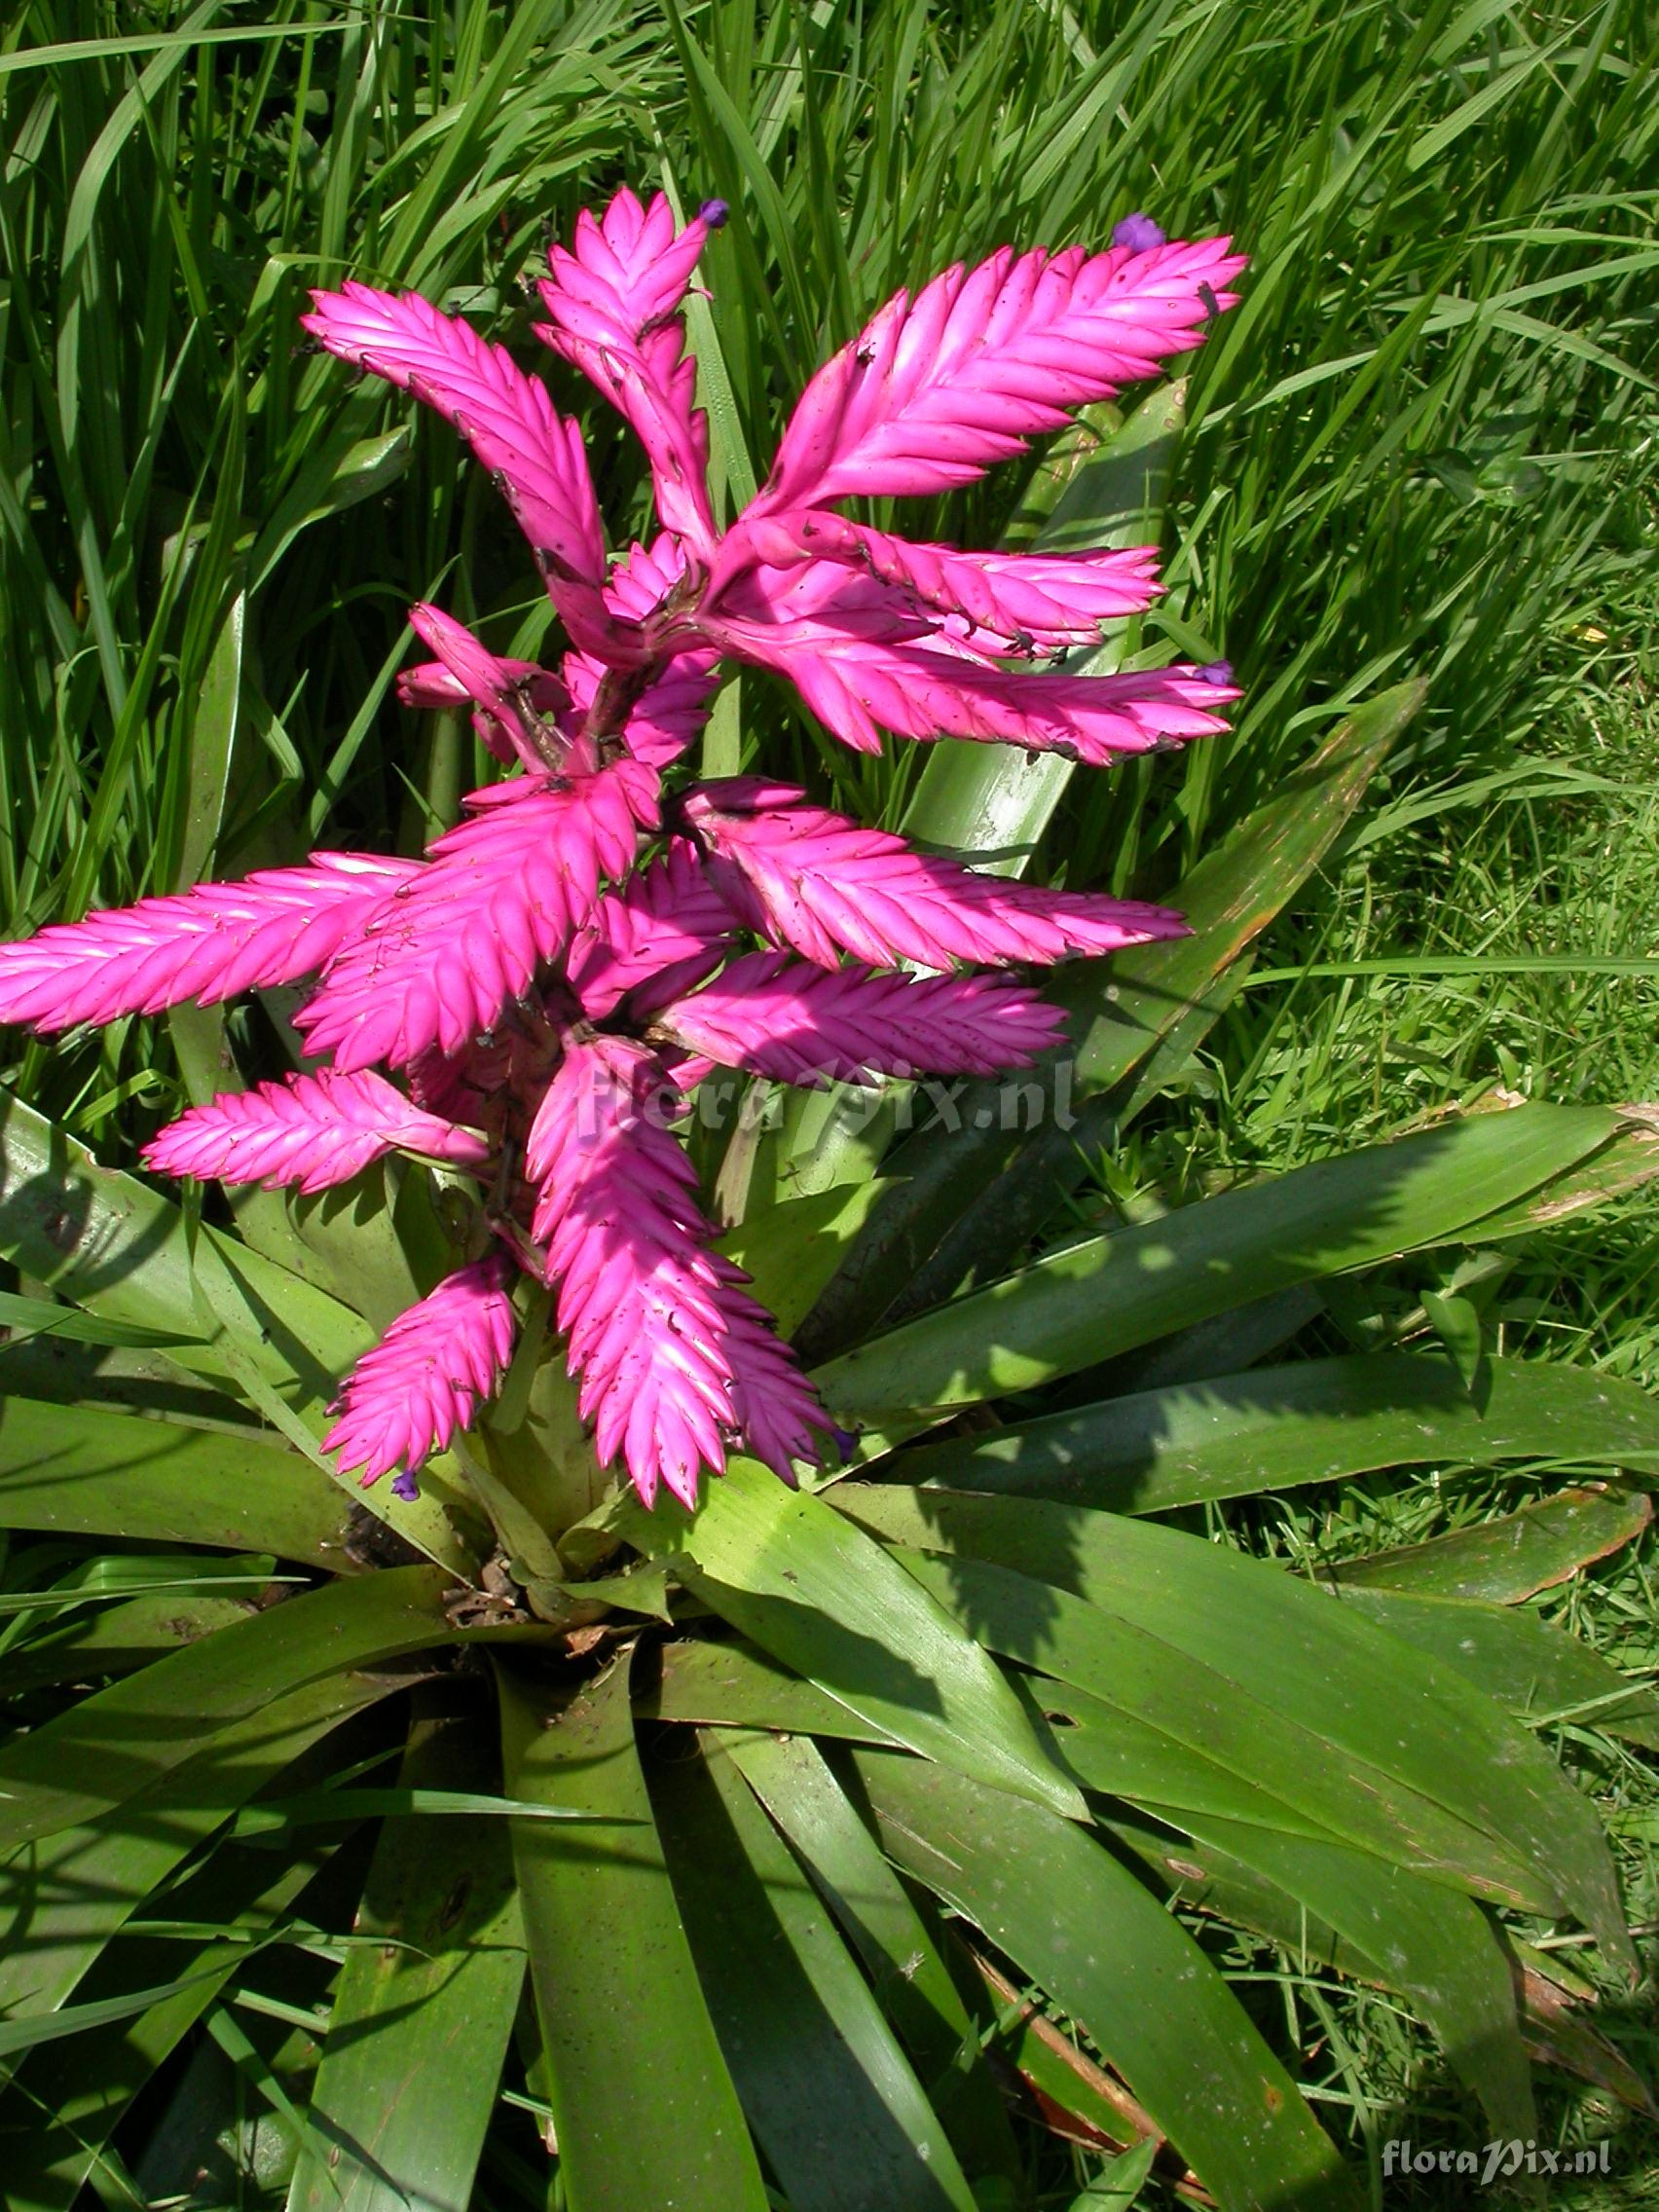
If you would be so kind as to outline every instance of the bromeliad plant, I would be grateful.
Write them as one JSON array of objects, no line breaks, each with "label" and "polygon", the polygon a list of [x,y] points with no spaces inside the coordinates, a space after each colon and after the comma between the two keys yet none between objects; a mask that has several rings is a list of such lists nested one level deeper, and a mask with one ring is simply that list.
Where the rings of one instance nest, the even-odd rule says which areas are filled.
[{"label": "bromeliad plant", "polygon": [[[759,498],[717,531],[680,305],[718,205],[684,227],[624,194],[551,260],[542,335],[626,415],[648,454],[662,535],[609,566],[577,432],[505,351],[426,305],[351,285],[316,296],[313,334],[452,419],[512,501],[571,645],[557,671],[501,659],[427,606],[406,699],[464,710],[508,773],[418,861],[334,853],[47,931],[0,956],[5,1014],[50,1030],[321,977],[296,1023],[319,1068],[194,1108],[148,1148],[165,1171],[321,1192],[354,1178],[355,1272],[309,1204],[224,1227],[92,1161],[14,1100],[0,1124],[0,1248],[21,1276],[4,1315],[48,1336],[0,1351],[3,1526],[32,1531],[10,1666],[20,1727],[0,1750],[0,1838],[19,1903],[0,1965],[0,2157],[18,2212],[101,2201],[680,2207],[685,2212],[984,2212],[1052,2201],[1054,2140],[1113,2151],[1233,2207],[1353,2205],[1355,2182],[1299,2090],[1322,2061],[1231,1994],[1200,1936],[1200,1912],[1396,1994],[1433,2030],[1500,2138],[1533,2134],[1528,2022],[1563,2000],[1535,1924],[1576,1920],[1617,1971],[1634,1958],[1598,1823],[1530,1726],[1578,1706],[1651,1743],[1656,1701],[1510,1603],[1635,1534],[1646,1512],[1616,1470],[1659,1463],[1659,1417],[1633,1385],[1504,1359],[1465,1331],[1452,1360],[1398,1350],[1259,1365],[1306,1321],[1323,1278],[1519,1234],[1653,1173],[1642,1116],[1533,1105],[1478,1117],[1083,1235],[1070,1205],[1090,1143],[1130,1121],[1189,1060],[1226,996],[1228,972],[1328,849],[1416,697],[1365,709],[1159,908],[1027,887],[866,830],[758,775],[691,782],[682,766],[728,657],[782,674],[844,742],[952,735],[995,744],[954,756],[991,831],[1025,820],[1031,753],[1093,763],[1217,727],[1229,671],[1033,669],[1090,645],[1155,589],[1145,548],[974,554],[892,537],[839,505],[957,485],[1198,339],[1238,267],[1223,240],[1172,246],[1137,216],[1109,252],[1002,253],[893,302],[812,381]],[[1320,1589],[1160,1516],[1396,1465],[1562,1460],[1614,1479],[1503,1527],[1471,1596],[1466,1546],[1352,1566]],[[951,1071],[958,1123],[837,1156],[806,1196],[739,1206],[720,1236],[680,1125],[719,1068],[793,1085]],[[992,1109],[997,1072],[1064,1053],[1081,1125],[1014,1125]],[[218,2065],[264,2101],[285,2140],[274,2164],[219,2126]],[[627,1472],[575,1527],[571,1485],[522,1479],[538,1454]],[[588,1434],[545,1413],[552,1297]],[[369,1346],[363,1320],[399,1270],[436,1283]],[[789,1489],[828,1437],[861,1464]],[[27,1699],[58,1683],[99,1684],[36,1726]],[[1061,962],[1047,1005],[1008,969]],[[124,1554],[89,1564],[73,1539],[120,1535]],[[809,1382],[768,1316],[814,1346]],[[1150,444],[1132,416],[1104,461]]]},{"label": "bromeliad plant", "polygon": [[662,535],[610,567],[579,431],[506,352],[426,303],[350,282],[303,319],[325,349],[413,392],[459,427],[513,508],[572,645],[559,671],[499,659],[434,606],[411,617],[435,658],[401,680],[409,704],[470,707],[482,741],[514,774],[468,798],[469,819],[432,841],[423,864],[341,854],[49,930],[0,958],[0,1017],[50,1031],[322,976],[295,1024],[324,1069],[193,1109],[146,1149],[168,1173],[319,1191],[396,1150],[470,1171],[483,1183],[482,1251],[399,1320],[349,1381],[328,1447],[366,1481],[413,1471],[467,1422],[506,1370],[515,1341],[509,1287],[519,1271],[550,1285],[601,1462],[620,1457],[647,1506],[662,1481],[688,1505],[734,1439],[788,1480],[829,1424],[732,1264],[719,1258],[673,1121],[717,1065],[796,1085],[1025,1066],[1057,1036],[1061,1018],[1015,980],[934,970],[1050,962],[1179,934],[1179,916],[1156,906],[1025,888],[923,855],[756,777],[676,786],[672,772],[700,729],[727,656],[780,672],[850,747],[877,752],[881,733],[1009,741],[1096,764],[1214,730],[1234,690],[1225,664],[1105,677],[1025,672],[1017,663],[1065,652],[1152,601],[1154,547],[1067,557],[976,554],[892,536],[834,511],[849,498],[922,495],[964,483],[1196,342],[1242,265],[1224,239],[1171,245],[1146,217],[1129,218],[1110,252],[1003,253],[895,299],[817,375],[786,430],[767,485],[723,534],[716,526],[681,304],[721,203],[678,229],[664,196],[645,207],[627,190],[551,255],[537,334],[617,407],[645,445]]}]

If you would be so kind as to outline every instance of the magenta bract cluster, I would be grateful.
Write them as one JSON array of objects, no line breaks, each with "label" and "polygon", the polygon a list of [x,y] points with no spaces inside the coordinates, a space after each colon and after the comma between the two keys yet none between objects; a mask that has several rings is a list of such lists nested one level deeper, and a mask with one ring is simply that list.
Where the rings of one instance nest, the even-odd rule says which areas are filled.
[{"label": "magenta bract cluster", "polygon": [[660,535],[610,560],[578,429],[505,350],[423,300],[351,283],[318,294],[305,324],[326,350],[410,391],[454,424],[491,473],[526,535],[571,646],[556,670],[499,658],[433,606],[411,615],[432,657],[400,680],[408,704],[464,711],[505,770],[416,862],[341,853],[92,916],[0,950],[0,1018],[50,1030],[319,977],[295,1023],[316,1068],[194,1108],[150,1143],[148,1163],[170,1173],[319,1190],[396,1151],[477,1179],[482,1250],[396,1321],[346,1382],[327,1447],[365,1481],[410,1473],[473,1419],[514,1354],[518,1276],[547,1283],[600,1461],[621,1461],[647,1504],[663,1483],[687,1503],[734,1446],[791,1477],[831,1429],[738,1268],[719,1254],[677,1124],[717,1067],[797,1085],[1020,1067],[1056,1039],[1060,1017],[1009,969],[1181,934],[1180,917],[1159,907],[1026,887],[920,853],[756,776],[691,783],[680,772],[729,658],[777,671],[847,745],[873,752],[887,734],[1008,741],[1093,763],[1215,730],[1234,689],[1225,664],[1089,678],[1033,666],[1098,640],[1102,623],[1145,608],[1157,592],[1153,548],[1055,556],[968,552],[890,535],[835,511],[846,498],[936,493],[964,483],[1196,343],[1242,265],[1224,239],[1170,244],[1147,218],[1131,218],[1110,251],[1001,252],[893,300],[815,376],[787,427],[765,488],[722,534],[707,487],[708,439],[680,310],[719,203],[679,228],[666,202],[622,193],[551,254],[537,334],[625,415],[648,458]]}]

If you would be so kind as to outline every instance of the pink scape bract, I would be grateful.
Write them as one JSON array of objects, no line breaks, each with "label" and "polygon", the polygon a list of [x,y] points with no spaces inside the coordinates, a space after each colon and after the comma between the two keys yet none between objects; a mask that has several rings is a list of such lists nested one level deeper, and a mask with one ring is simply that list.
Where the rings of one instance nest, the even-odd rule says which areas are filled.
[{"label": "pink scape bract", "polygon": [[433,657],[400,680],[408,704],[463,710],[505,771],[417,862],[343,853],[100,913],[0,949],[0,1018],[50,1031],[319,977],[295,1022],[317,1068],[189,1110],[146,1147],[147,1163],[167,1173],[320,1190],[397,1151],[479,1179],[478,1251],[396,1321],[345,1382],[326,1447],[366,1482],[411,1472],[473,1419],[514,1353],[520,1273],[547,1284],[601,1462],[620,1460],[647,1505],[663,1484],[686,1503],[735,1445],[790,1479],[831,1431],[811,1388],[715,1237],[675,1123],[716,1066],[793,1085],[1023,1066],[1056,1039],[1061,1019],[1013,970],[1182,934],[1165,908],[1022,886],[920,853],[757,776],[692,783],[681,771],[729,658],[782,675],[838,740],[868,753],[894,735],[1005,741],[1095,764],[1215,730],[1234,690],[1225,664],[1088,677],[1038,667],[1152,602],[1155,548],[1051,555],[963,551],[888,535],[836,511],[842,500],[938,493],[966,483],[1197,343],[1242,265],[1225,238],[1170,243],[1147,217],[1129,218],[1110,251],[1001,251],[893,299],[812,380],[787,426],[765,487],[723,533],[716,527],[681,306],[720,203],[678,229],[667,203],[623,192],[550,255],[537,336],[589,379],[634,428],[648,460],[660,535],[610,560],[578,429],[504,350],[423,300],[351,283],[316,293],[305,325],[327,350],[406,389],[453,423],[507,498],[571,645],[556,670],[501,659],[436,607],[417,606],[411,621]]}]

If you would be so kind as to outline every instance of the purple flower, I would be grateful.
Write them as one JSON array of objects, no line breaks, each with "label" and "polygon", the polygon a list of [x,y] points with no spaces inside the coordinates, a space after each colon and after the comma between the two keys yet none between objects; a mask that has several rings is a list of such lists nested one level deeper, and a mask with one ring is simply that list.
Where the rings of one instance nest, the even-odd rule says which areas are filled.
[{"label": "purple flower", "polygon": [[1166,235],[1154,219],[1144,212],[1135,211],[1118,223],[1112,234],[1113,246],[1126,249],[1133,255],[1138,256],[1167,244]]}]

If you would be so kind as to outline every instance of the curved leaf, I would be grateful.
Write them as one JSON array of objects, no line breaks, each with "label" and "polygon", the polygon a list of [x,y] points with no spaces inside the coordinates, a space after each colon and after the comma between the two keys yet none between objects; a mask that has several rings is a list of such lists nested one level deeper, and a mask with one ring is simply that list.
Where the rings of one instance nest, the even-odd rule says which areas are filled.
[{"label": "curved leaf", "polygon": [[1362,1762],[1386,1756],[1387,1770],[1425,1798],[1482,1829],[1536,1881],[1545,1879],[1624,1970],[1635,1966],[1611,1863],[1594,1808],[1568,1783],[1545,1750],[1455,1673],[1303,1581],[1230,1548],[1148,1522],[1036,1500],[844,1485],[846,1508],[901,1543],[990,1561],[1064,1590],[1167,1642],[1176,1653],[1215,1669],[1266,1706],[1287,1716],[1315,1711],[1320,1732]]},{"label": "curved leaf", "polygon": [[895,1433],[914,1424],[922,1408],[935,1413],[1047,1382],[1292,1283],[1346,1271],[1473,1232],[1481,1220],[1565,1174],[1618,1137],[1624,1119],[1612,1109],[1533,1105],[1473,1117],[1272,1177],[1064,1249],[986,1288],[891,1331],[820,1370],[817,1379],[828,1402],[842,1418],[883,1422]]},{"label": "curved leaf", "polygon": [[8,1395],[0,1403],[0,1527],[255,1549],[341,1571],[353,1565],[345,1550],[350,1508],[345,1495],[313,1462],[265,1437],[183,1427],[84,1406],[61,1406]]},{"label": "curved leaf", "polygon": [[1378,1963],[1388,1985],[1404,1995],[1437,2038],[1457,2072],[1480,2098],[1494,2136],[1530,2138],[1536,2127],[1529,2065],[1521,2040],[1512,1971],[1488,1916],[1476,1903],[1400,1869],[1380,1869],[1375,1859],[1335,1844],[1312,1842],[1205,1817],[1193,1829],[1199,1850],[1213,1842],[1278,1887]]},{"label": "curved leaf", "polygon": [[1000,2094],[980,2051],[980,2025],[971,2017],[922,1918],[816,1746],[806,1738],[748,1735],[726,1738],[731,1759],[776,1822],[849,1936],[874,1983],[878,2000],[914,2060],[927,2094],[970,2173],[1018,2173],[1018,2156]]},{"label": "curved leaf", "polygon": [[[336,1981],[327,2035],[312,2092],[307,2130],[286,2201],[291,2212],[468,2212],[483,2137],[497,2104],[500,2070],[524,1979],[524,1936],[507,1834],[498,1819],[464,1817],[433,1821],[417,1817],[384,1824],[354,1925],[359,1941],[349,1950]],[[399,1780],[415,1789],[482,1790],[494,1780],[470,1722],[455,1719],[416,1725]]]},{"label": "curved leaf", "polygon": [[[1373,1685],[1339,1679],[1352,1700],[1358,1723],[1328,1730],[1316,1673],[1299,1678],[1300,1697],[1277,1696],[1234,1654],[1231,1666],[1208,1663],[1189,1646],[1039,1580],[984,1559],[903,1553],[906,1567],[992,1648],[1089,1692],[1107,1711],[1080,1712],[1073,1693],[1032,1685],[1043,1706],[1084,1725],[1059,1731],[1066,1753],[1081,1735],[1079,1770],[1090,1782],[1187,1825],[1189,1813],[1281,1827],[1310,1839],[1343,1840],[1426,1876],[1523,1909],[1560,1911],[1563,1896],[1527,1859],[1448,1796],[1396,1770],[1389,1710]],[[1493,1711],[1494,1735],[1510,1726]]]},{"label": "curved leaf", "polygon": [[273,1698],[258,1712],[221,1730],[208,1751],[172,1768],[127,1801],[123,1818],[46,1836],[14,1858],[6,1871],[17,1916],[0,1958],[0,2010],[50,2011],[66,1999],[109,1940],[219,1825],[336,1725],[403,1686],[393,1678],[340,1673]]},{"label": "curved leaf", "polygon": [[444,1611],[449,1576],[435,1566],[392,1568],[307,1593],[180,1650],[69,1708],[0,1751],[0,1850],[97,1818],[159,1782],[213,1744],[232,1724],[253,1720],[282,1695],[314,1681],[453,1641],[457,1636]]},{"label": "curved leaf", "polygon": [[773,1659],[768,1653],[740,1640],[717,1642],[702,1639],[664,1645],[656,1677],[636,1688],[636,1711],[650,1718],[888,1744],[894,1741],[889,1732],[854,1714],[849,1707]]},{"label": "curved leaf", "polygon": [[682,1553],[676,1567],[688,1587],[747,1637],[897,1740],[976,1779],[1069,1816],[1083,1816],[1082,1800],[1045,1751],[1007,1680],[984,1651],[879,1545],[810,1493],[793,1493],[754,1461],[736,1461],[722,1480],[710,1483],[694,1516],[665,1506],[652,1515],[635,1507],[625,1517],[621,1531],[644,1550]]},{"label": "curved leaf", "polygon": [[1626,1674],[1566,1628],[1547,1624],[1529,1608],[1452,1597],[1419,1595],[1356,1585],[1340,1589],[1340,1601],[1464,1675],[1489,1695],[1534,1727],[1551,1720],[1571,1719],[1610,1731],[1652,1750],[1659,1750],[1659,1698],[1646,1680]]},{"label": "curved leaf", "polygon": [[[205,1225],[191,1226],[179,1208],[135,1178],[101,1166],[85,1148],[10,1094],[0,1092],[0,1255],[99,1316],[179,1335],[168,1355],[175,1366],[243,1396],[299,1441],[314,1442],[341,1378],[374,1340],[369,1326],[347,1307],[269,1259]],[[447,1489],[441,1469],[431,1471],[416,1501],[398,1500],[384,1484],[361,1495],[361,1504],[430,1556],[463,1571],[472,1560],[446,1507],[465,1516],[469,1500]]]},{"label": "curved leaf", "polygon": [[1582,1568],[1635,1539],[1651,1524],[1654,1510],[1648,1497],[1616,1485],[1565,1489],[1532,1501],[1511,1514],[1450,1531],[1424,1542],[1336,1564],[1329,1578],[1346,1587],[1396,1590],[1412,1594],[1515,1603],[1566,1581]]},{"label": "curved leaf", "polygon": [[1134,1394],[906,1453],[901,1467],[906,1480],[1050,1497],[1123,1513],[1148,1514],[1208,1499],[1273,1492],[1418,1461],[1488,1465],[1513,1458],[1552,1458],[1586,1464],[1659,1467],[1659,1403],[1635,1383],[1562,1365],[1496,1359],[1488,1362],[1478,1401],[1445,1359],[1388,1352],[1311,1360]]},{"label": "curved leaf", "polygon": [[535,1689],[498,1669],[505,1786],[512,1795],[629,1824],[612,1830],[537,1821],[511,1824],[532,1980],[548,2066],[562,2178],[570,2212],[609,2212],[610,2206],[675,2206],[678,2212],[766,2212],[767,2199],[735,2091],[718,2045],[675,1900],[634,1740],[626,1652],[602,1679],[568,1695]]},{"label": "curved leaf", "polygon": [[1228,2212],[1294,2202],[1300,2212],[1353,2212],[1359,2199],[1340,2159],[1289,2079],[1203,1954],[1140,1883],[1084,1830],[1001,1793],[976,1788],[949,1771],[878,1750],[851,1753],[888,1857],[978,1925],[1080,2024]]},{"label": "curved leaf", "polygon": [[811,1882],[735,1770],[719,1738],[710,1737],[701,1760],[677,1757],[654,1770],[652,1779],[677,1896],[723,2050],[757,2138],[794,2212],[976,2212],[976,2203],[940,2123]]}]

